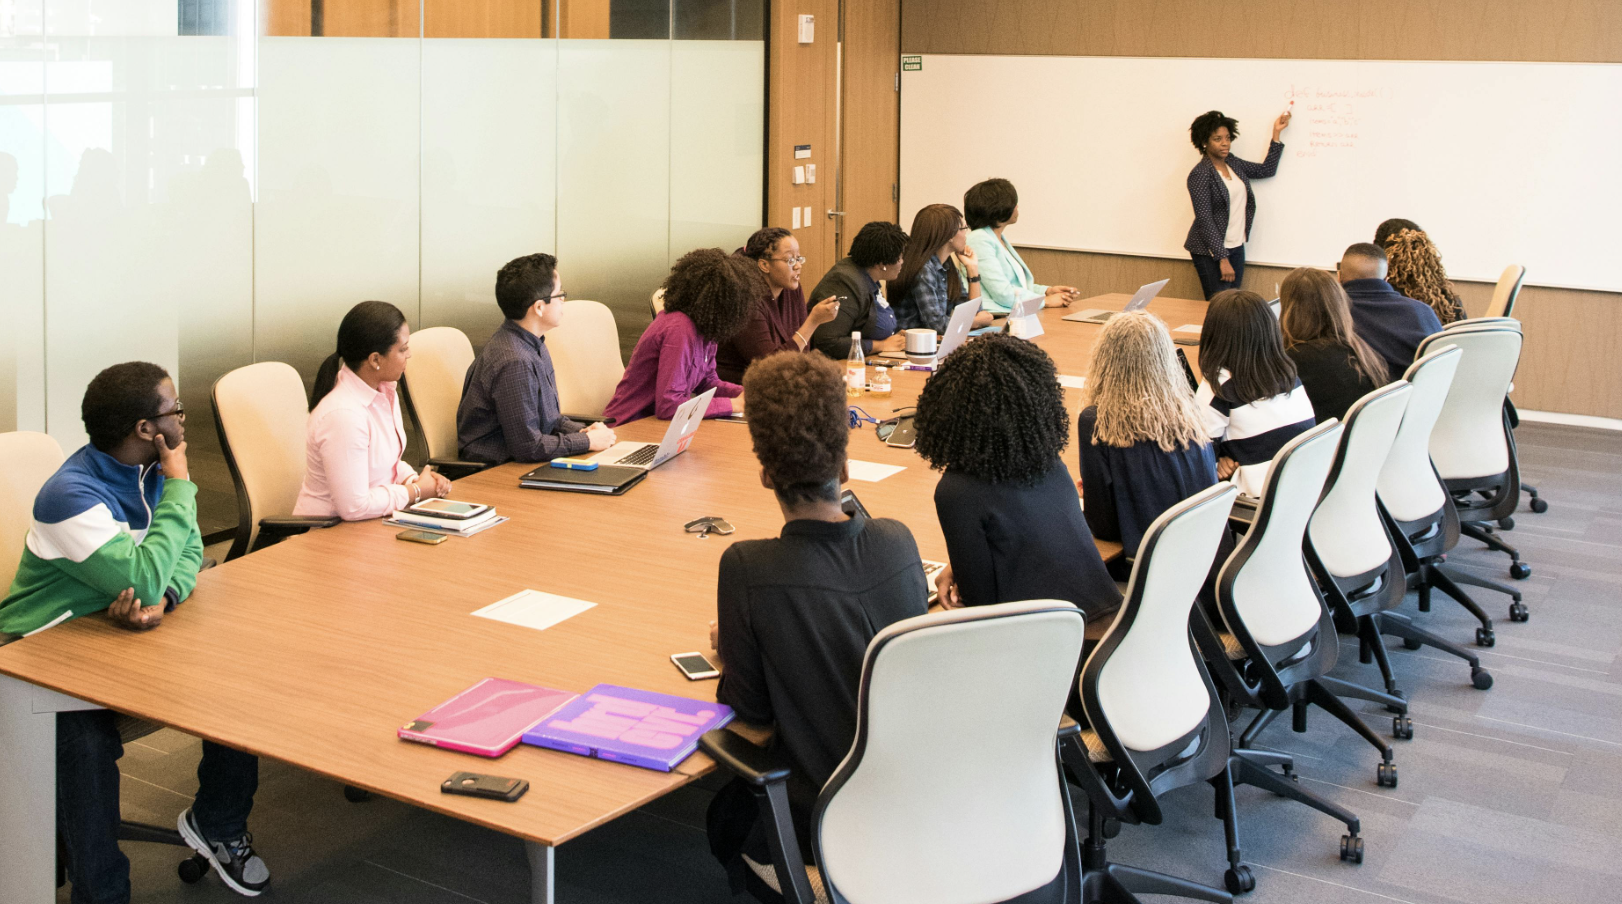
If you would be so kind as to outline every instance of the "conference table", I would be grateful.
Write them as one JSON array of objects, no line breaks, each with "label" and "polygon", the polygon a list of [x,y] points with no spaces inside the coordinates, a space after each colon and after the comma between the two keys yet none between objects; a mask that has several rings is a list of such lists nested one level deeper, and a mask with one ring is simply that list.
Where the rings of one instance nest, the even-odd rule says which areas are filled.
[{"label": "conference table", "polygon": [[[521,490],[517,478],[532,466],[509,463],[457,481],[451,498],[489,504],[511,520],[482,533],[430,546],[396,541],[398,529],[377,521],[350,523],[296,537],[201,573],[192,597],[153,631],[135,635],[100,617],[82,618],[0,648],[0,850],[0,899],[10,904],[54,901],[54,713],[88,701],[523,839],[530,855],[533,902],[553,901],[554,848],[716,768],[701,751],[667,774],[523,745],[495,761],[398,740],[398,727],[487,676],[579,692],[606,683],[712,700],[714,682],[688,682],[670,662],[671,653],[708,650],[719,557],[731,541],[778,536],[784,521],[772,493],[761,487],[745,423],[706,421],[686,451],[620,497]],[[905,468],[883,480],[850,484],[872,514],[906,522],[926,559],[947,559],[932,500],[938,476],[911,450],[886,447],[866,424],[850,433],[849,458]],[[1045,333],[1033,340],[1053,356],[1061,374],[1082,377],[1101,326],[1062,321],[1064,314],[1090,307],[1119,310],[1130,296],[1112,293],[1041,313]],[[472,616],[472,612],[528,588],[594,603],[594,607],[542,631]],[[462,770],[526,778],[531,790],[515,803],[443,794],[440,782]],[[915,400],[928,374],[895,368],[893,396],[852,401],[880,419]],[[1204,302],[1158,298],[1150,308],[1172,327],[1203,322]],[[686,533],[684,523],[703,516],[724,516],[737,530],[727,537]],[[667,423],[650,418],[619,427],[620,438],[658,441]],[[1073,424],[1081,393],[1065,390]],[[1077,474],[1074,439],[1063,456]],[[1100,543],[1106,558],[1119,552],[1118,544]]]}]

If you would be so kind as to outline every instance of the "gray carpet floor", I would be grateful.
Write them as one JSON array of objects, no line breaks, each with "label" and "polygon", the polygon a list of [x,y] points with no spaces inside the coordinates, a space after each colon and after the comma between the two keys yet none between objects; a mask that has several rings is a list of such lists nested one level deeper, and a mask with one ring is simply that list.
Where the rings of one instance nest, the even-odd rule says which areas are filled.
[{"label": "gray carpet floor", "polygon": [[[1251,902],[1578,904],[1622,899],[1622,508],[1622,433],[1526,423],[1517,431],[1525,476],[1551,504],[1545,515],[1522,509],[1508,538],[1534,567],[1530,579],[1515,582],[1533,613],[1528,624],[1509,623],[1506,597],[1484,590],[1474,594],[1497,622],[1497,646],[1479,652],[1497,681],[1489,691],[1474,690],[1465,663],[1431,650],[1392,651],[1400,682],[1412,701],[1416,738],[1395,742],[1401,783],[1393,790],[1375,785],[1376,752],[1329,716],[1314,712],[1307,733],[1293,734],[1286,718],[1269,727],[1262,743],[1295,754],[1303,783],[1361,815],[1367,848],[1361,867],[1338,861],[1339,824],[1301,806],[1251,788],[1239,789],[1245,855],[1259,882]],[[282,764],[266,761],[251,827],[275,879],[262,900],[305,903],[516,904],[527,900],[528,878],[522,847],[513,839],[383,799],[348,805],[336,784]],[[702,816],[718,782],[711,780],[679,791],[558,849],[558,900],[567,904],[729,901],[724,875],[707,853]],[[1165,825],[1128,827],[1109,846],[1115,860],[1219,885],[1225,864],[1221,824],[1213,818],[1210,790],[1201,785],[1170,796]],[[125,816],[169,825],[195,790],[196,740],[167,730],[131,745],[123,761]],[[176,849],[130,843],[137,902],[228,902],[240,900],[212,877],[186,888],[175,879]],[[1444,597],[1420,623],[1457,642],[1469,643],[1476,623]],[[1507,558],[1466,539],[1449,559],[1458,567],[1507,581]],[[1358,664],[1355,644],[1345,644],[1337,675],[1376,684],[1375,668]],[[1355,703],[1379,733],[1389,735],[1391,719],[1374,705]]]}]

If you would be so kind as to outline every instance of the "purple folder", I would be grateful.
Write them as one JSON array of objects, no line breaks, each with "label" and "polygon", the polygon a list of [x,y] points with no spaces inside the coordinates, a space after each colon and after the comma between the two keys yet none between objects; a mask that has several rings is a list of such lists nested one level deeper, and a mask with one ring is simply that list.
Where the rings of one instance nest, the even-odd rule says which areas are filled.
[{"label": "purple folder", "polygon": [[559,709],[523,734],[523,743],[668,772],[695,750],[700,736],[705,732],[725,725],[733,719],[733,709],[722,704],[604,684],[599,685]]}]

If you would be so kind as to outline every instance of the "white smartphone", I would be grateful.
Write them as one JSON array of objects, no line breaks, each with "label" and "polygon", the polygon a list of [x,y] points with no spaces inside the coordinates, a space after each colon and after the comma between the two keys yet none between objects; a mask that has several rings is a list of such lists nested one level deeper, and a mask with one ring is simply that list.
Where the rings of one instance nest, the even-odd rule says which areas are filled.
[{"label": "white smartphone", "polygon": [[720,672],[704,655],[698,652],[672,654],[671,660],[680,671],[690,680],[699,680],[719,677]]}]

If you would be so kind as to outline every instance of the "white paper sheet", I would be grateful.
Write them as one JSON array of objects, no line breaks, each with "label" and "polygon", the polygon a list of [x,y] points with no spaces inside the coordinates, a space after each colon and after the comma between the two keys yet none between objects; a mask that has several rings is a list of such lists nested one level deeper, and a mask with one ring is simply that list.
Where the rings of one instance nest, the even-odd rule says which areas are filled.
[{"label": "white paper sheet", "polygon": [[595,603],[583,601],[534,590],[525,590],[471,613],[476,616],[539,630],[544,630],[594,607]]},{"label": "white paper sheet", "polygon": [[1191,333],[1197,335],[1201,334],[1202,326],[1197,324],[1184,324],[1174,329],[1173,332],[1182,333]]},{"label": "white paper sheet", "polygon": [[1063,374],[1058,374],[1058,383],[1064,388],[1083,389],[1085,386],[1085,377],[1074,376]]},{"label": "white paper sheet", "polygon": [[847,461],[850,479],[871,482],[877,482],[905,470],[905,466],[890,465],[851,459]]}]

